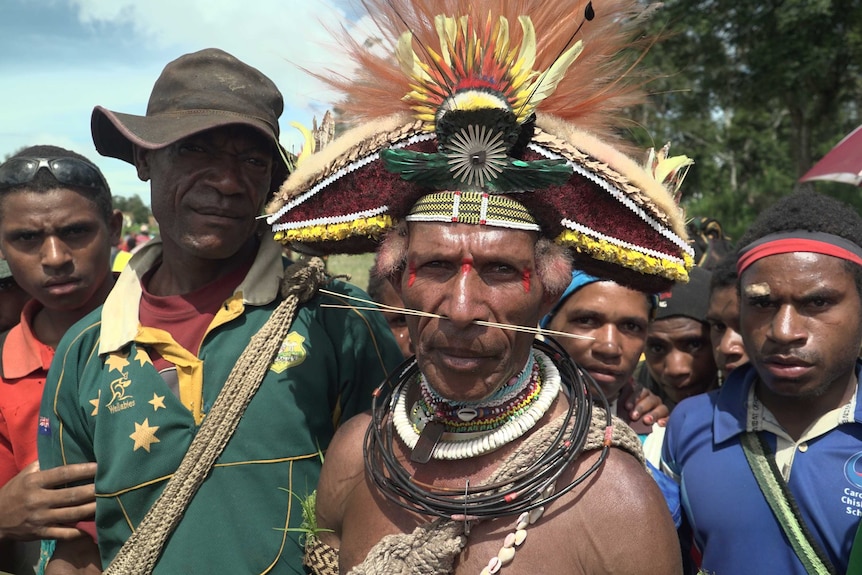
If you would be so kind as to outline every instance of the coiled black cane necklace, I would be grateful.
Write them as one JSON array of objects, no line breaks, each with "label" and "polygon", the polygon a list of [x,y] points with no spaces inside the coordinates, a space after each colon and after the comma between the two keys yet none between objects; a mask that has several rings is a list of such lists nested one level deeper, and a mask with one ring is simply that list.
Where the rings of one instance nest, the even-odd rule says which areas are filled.
[{"label": "coiled black cane necklace", "polygon": [[610,441],[604,441],[600,456],[589,468],[563,486],[555,484],[570,464],[581,454],[590,428],[592,402],[597,400],[606,413],[606,426],[611,429],[612,419],[608,403],[588,374],[581,370],[558,343],[550,339],[544,342],[536,341],[533,347],[547,355],[560,372],[561,382],[568,398],[568,405],[562,425],[548,448],[523,470],[502,481],[474,486],[468,483],[464,489],[439,488],[416,481],[398,460],[394,443],[396,439],[392,415],[397,398],[404,393],[407,385],[416,379],[418,368],[415,358],[408,359],[395,373],[397,380],[388,379],[376,389],[372,402],[372,420],[365,435],[364,456],[366,471],[384,496],[397,505],[420,514],[445,518],[495,518],[515,515],[546,505],[569,492],[585,480],[604,463],[610,448]]}]

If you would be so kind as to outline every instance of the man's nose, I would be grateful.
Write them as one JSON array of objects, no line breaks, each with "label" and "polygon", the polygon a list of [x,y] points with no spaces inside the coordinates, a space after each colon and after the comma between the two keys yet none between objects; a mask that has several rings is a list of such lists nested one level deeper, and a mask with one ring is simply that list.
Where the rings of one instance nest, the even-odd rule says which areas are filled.
[{"label": "man's nose", "polygon": [[719,345],[719,351],[727,357],[743,356],[745,353],[744,347],[741,335],[730,327],[727,327],[722,335]]},{"label": "man's nose", "polygon": [[464,328],[475,321],[486,321],[490,319],[485,299],[486,286],[474,269],[470,269],[465,265],[453,277],[449,285],[444,288],[449,292],[446,296],[446,300],[441,313],[446,316],[459,328]]},{"label": "man's nose", "polygon": [[683,378],[689,375],[691,370],[691,360],[689,355],[678,350],[673,349],[665,358],[665,372],[668,377],[679,378]]},{"label": "man's nose", "polygon": [[621,348],[619,340],[619,331],[614,324],[609,323],[594,331],[592,335],[595,338],[593,342],[593,349],[596,354],[606,358],[615,358],[621,356]]},{"label": "man's nose", "polygon": [[807,340],[807,335],[804,328],[805,324],[805,320],[798,314],[796,309],[791,304],[783,304],[778,309],[772,319],[768,335],[776,342],[782,344],[789,344]]},{"label": "man's nose", "polygon": [[71,259],[70,251],[66,243],[56,236],[52,235],[48,235],[43,242],[40,253],[41,259],[41,263],[44,267],[57,268],[67,264]]},{"label": "man's nose", "polygon": [[241,193],[243,189],[242,163],[240,159],[226,155],[222,155],[217,162],[214,162],[210,170],[209,177],[210,184],[212,185],[224,195],[231,195]]}]

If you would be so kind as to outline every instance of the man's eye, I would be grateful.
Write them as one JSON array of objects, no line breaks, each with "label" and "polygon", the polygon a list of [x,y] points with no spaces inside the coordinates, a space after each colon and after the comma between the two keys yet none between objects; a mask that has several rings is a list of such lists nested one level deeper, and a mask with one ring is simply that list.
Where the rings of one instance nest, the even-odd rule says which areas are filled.
[{"label": "man's eye", "polygon": [[687,343],[686,347],[688,352],[693,353],[698,351],[704,347],[703,342],[699,340],[695,341],[691,341]]},{"label": "man's eye", "polygon": [[258,157],[251,157],[246,160],[246,162],[256,167],[260,167],[264,168],[269,167],[269,163],[268,158]]},{"label": "man's eye", "polygon": [[182,152],[202,152],[205,150],[200,146],[191,142],[184,142],[179,144],[178,149]]},{"label": "man's eye", "polygon": [[621,326],[622,331],[625,331],[626,333],[639,334],[645,331],[644,326],[638,323],[632,322],[627,322]]},{"label": "man's eye", "polygon": [[748,303],[752,307],[760,309],[766,309],[774,306],[775,302],[770,299],[766,297],[751,298]]},{"label": "man's eye", "polygon": [[79,237],[88,233],[88,228],[80,226],[76,227],[71,227],[63,230],[62,235],[66,237]]}]

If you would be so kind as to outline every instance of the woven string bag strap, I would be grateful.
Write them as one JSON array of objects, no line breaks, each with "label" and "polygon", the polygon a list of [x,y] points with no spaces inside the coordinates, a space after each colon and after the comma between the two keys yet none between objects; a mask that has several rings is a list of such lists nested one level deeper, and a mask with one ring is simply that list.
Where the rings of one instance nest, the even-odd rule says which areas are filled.
[{"label": "woven string bag strap", "polygon": [[746,458],[764,496],[796,554],[809,575],[837,575],[837,570],[833,566],[805,523],[797,504],[781,474],[769,447],[761,435],[753,432],[741,434],[741,444]]},{"label": "woven string bag strap", "polygon": [[195,494],[236,429],[241,417],[265,376],[277,351],[289,330],[300,304],[308,301],[327,280],[322,260],[314,258],[305,263],[294,264],[287,268],[281,287],[282,301],[262,328],[252,338],[229,375],[211,410],[207,415],[177,470],[169,480],[164,490],[106,570],[104,575],[150,575],[159,557],[166,540],[178,523]]}]

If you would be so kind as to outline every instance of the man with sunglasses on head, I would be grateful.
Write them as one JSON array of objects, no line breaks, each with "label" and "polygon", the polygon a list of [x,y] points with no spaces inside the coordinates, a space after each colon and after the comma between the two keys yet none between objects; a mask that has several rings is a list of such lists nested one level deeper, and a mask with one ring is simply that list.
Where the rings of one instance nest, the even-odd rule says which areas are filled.
[{"label": "man with sunglasses on head", "polygon": [[[99,169],[82,155],[54,146],[25,147],[0,166],[0,252],[19,286],[32,297],[21,312],[20,323],[0,336],[0,475],[0,539],[6,540],[0,568],[20,572],[36,563],[38,544],[12,544],[12,540],[63,539],[86,537],[83,532],[91,523],[75,524],[83,520],[92,520],[95,510],[93,479],[95,463],[81,463],[40,471],[37,459],[37,429],[43,430],[38,418],[39,405],[49,367],[61,337],[71,326],[102,303],[114,284],[109,262],[111,246],[119,240],[123,214],[112,208],[111,192]],[[67,482],[81,482],[85,484],[64,488]]]},{"label": "man with sunglasses on head", "polygon": [[278,138],[283,96],[267,76],[219,49],[205,49],[171,61],[156,80],[145,117],[95,108],[92,119],[93,139],[100,153],[133,163],[141,180],[151,182],[151,207],[161,233],[133,255],[101,309],[93,313],[64,339],[48,381],[41,412],[48,428],[39,438],[40,462],[46,467],[68,462],[97,461],[97,547],[90,541],[59,542],[47,572],[176,573],[301,573],[302,500],[315,488],[321,467],[321,451],[326,449],[340,421],[370,406],[372,391],[403,359],[382,317],[350,308],[351,297],[368,298],[360,289],[325,277],[320,266],[289,263],[259,216],[268,197],[285,179],[287,170]]}]

